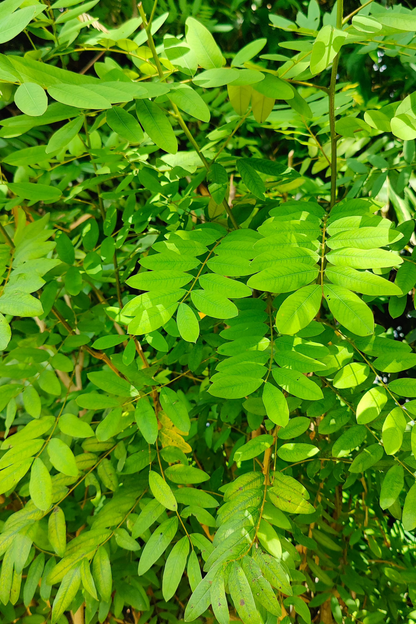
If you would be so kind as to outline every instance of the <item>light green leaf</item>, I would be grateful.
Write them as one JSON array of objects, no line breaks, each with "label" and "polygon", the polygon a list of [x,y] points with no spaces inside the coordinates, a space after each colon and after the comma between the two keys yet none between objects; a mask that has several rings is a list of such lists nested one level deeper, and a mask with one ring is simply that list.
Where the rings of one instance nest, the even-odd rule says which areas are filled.
[{"label": "light green leaf", "polygon": [[404,503],[402,520],[403,526],[406,531],[413,531],[416,527],[416,484],[413,484],[406,496],[405,503]]},{"label": "light green leaf", "polygon": [[169,99],[180,109],[192,116],[204,122],[209,122],[210,118],[210,110],[206,103],[198,93],[188,85],[183,84],[181,85],[176,85],[173,83],[175,87],[169,92]]},{"label": "light green leaf", "polygon": [[289,100],[294,98],[294,91],[290,84],[274,75],[267,73],[261,81],[254,84],[252,88],[258,93],[269,99],[278,99]]},{"label": "light green leaf", "polygon": [[177,503],[175,498],[171,489],[164,479],[157,473],[152,469],[149,474],[149,485],[152,493],[158,501],[168,509],[175,511],[177,510]]},{"label": "light green leaf", "polygon": [[313,445],[304,443],[288,443],[283,445],[278,449],[277,453],[280,458],[285,461],[290,463],[295,462],[302,461],[306,459],[315,456],[319,452],[319,448]]},{"label": "light green leaf", "polygon": [[363,472],[375,464],[380,461],[384,453],[383,448],[380,444],[376,443],[369,446],[356,456],[353,461],[348,470],[353,473],[358,473]]},{"label": "light green leaf", "polygon": [[228,299],[210,290],[192,290],[191,295],[192,301],[197,309],[204,314],[213,318],[226,319],[235,317],[238,313],[238,310],[235,304]]},{"label": "light green leaf", "polygon": [[56,623],[70,606],[76,595],[81,583],[80,569],[78,565],[77,567],[69,571],[64,577],[53,602],[51,623]]},{"label": "light green leaf", "polygon": [[152,534],[145,546],[141,555],[139,563],[138,572],[139,576],[146,573],[151,567],[161,556],[165,551],[175,536],[178,528],[178,518],[174,516],[162,523]]},{"label": "light green leaf", "polygon": [[261,386],[263,382],[261,378],[248,376],[243,373],[237,375],[227,374],[216,375],[208,391],[214,396],[229,399],[235,399],[242,398],[256,391]]},{"label": "light green leaf", "polygon": [[353,333],[359,336],[366,336],[372,334],[374,330],[374,320],[372,311],[357,295],[346,289],[339,286],[326,284],[324,287],[324,294],[330,310],[337,321],[343,325]]},{"label": "light green leaf", "polygon": [[252,589],[254,597],[262,604],[268,612],[280,618],[282,612],[280,605],[270,583],[262,574],[260,566],[252,557],[247,556],[242,559],[241,563],[246,576]]},{"label": "light green leaf", "polygon": [[68,445],[58,438],[52,438],[49,442],[47,447],[50,460],[55,469],[64,474],[71,476],[78,476],[78,469],[76,464],[74,455]]},{"label": "light green leaf", "polygon": [[188,342],[196,342],[199,336],[200,329],[198,320],[195,313],[188,305],[184,303],[180,303],[178,308],[177,317],[177,321],[178,329],[180,333],[182,338]]},{"label": "light green leaf", "polygon": [[[13,183],[8,183],[9,189],[19,197],[30,200],[33,202],[41,201],[45,203],[52,203],[58,201],[61,197],[62,194],[59,188],[47,184],[24,182],[15,182]],[[4,299],[5,295],[3,295],[2,300]]]},{"label": "light green leaf", "polygon": [[294,370],[279,368],[272,369],[273,376],[277,383],[287,392],[305,400],[319,400],[323,398],[322,392],[318,385],[309,378]]},{"label": "light green leaf", "polygon": [[330,25],[325,25],[319,32],[317,37],[313,45],[310,65],[310,69],[313,76],[325,70],[332,62],[344,43],[347,36],[347,33],[341,30],[337,29]]},{"label": "light green leaf", "polygon": [[171,125],[164,111],[156,104],[149,100],[136,100],[136,106],[137,116],[144,130],[153,142],[161,149],[172,154],[176,154],[178,149],[177,140]]},{"label": "light green leaf", "polygon": [[190,466],[186,466],[180,463],[168,467],[165,471],[165,476],[171,481],[178,484],[198,484],[209,480],[210,476],[205,472],[197,468]]},{"label": "light green leaf", "polygon": [[402,291],[397,285],[385,279],[370,272],[366,271],[361,272],[349,267],[342,266],[334,267],[328,266],[325,271],[325,275],[334,283],[347,289],[371,296],[393,295],[398,296],[402,295]]},{"label": "light green leaf", "polygon": [[15,96],[15,104],[23,113],[29,116],[39,116],[44,114],[47,109],[48,101],[45,91],[41,86],[35,83],[25,82],[16,89]]},{"label": "light green leaf", "polygon": [[72,437],[79,438],[89,438],[94,436],[94,432],[90,425],[86,422],[73,414],[63,414],[59,420],[59,428],[63,433]]},{"label": "light green leaf", "polygon": [[64,512],[60,507],[55,507],[50,514],[48,521],[48,537],[49,541],[52,546],[54,551],[58,556],[63,557],[66,549],[66,524]]},{"label": "light green leaf", "polygon": [[136,422],[143,436],[148,444],[154,444],[157,438],[158,432],[158,425],[156,416],[154,411],[147,399],[143,398],[136,403],[135,418]]},{"label": "light green leaf", "polygon": [[370,371],[369,366],[359,362],[354,362],[347,365],[340,370],[335,376],[333,382],[334,387],[339,389],[356,387],[362,383],[368,378]]},{"label": "light green leaf", "polygon": [[92,570],[94,580],[98,593],[104,602],[110,602],[112,590],[112,571],[109,556],[105,547],[100,545],[93,559]]},{"label": "light green leaf", "polygon": [[381,487],[380,498],[380,505],[382,509],[386,509],[392,506],[402,491],[404,484],[404,468],[400,465],[396,464],[389,469],[385,476]]},{"label": "light green leaf", "polygon": [[23,401],[26,412],[33,418],[39,418],[41,414],[41,400],[38,393],[34,387],[30,385],[31,386],[26,386],[23,392]]},{"label": "light green leaf", "polygon": [[0,352],[6,349],[10,341],[11,337],[11,331],[10,326],[3,314],[0,313]]},{"label": "light green leaf", "polygon": [[383,444],[386,454],[393,455],[400,450],[403,440],[403,435],[407,422],[401,407],[395,407],[388,415],[383,423],[382,432],[382,436]]},{"label": "light green leaf", "polygon": [[131,143],[140,143],[144,140],[144,135],[140,125],[136,119],[127,111],[120,107],[113,106],[106,114],[106,120],[111,129],[124,139]]},{"label": "light green leaf", "polygon": [[366,250],[370,250],[389,245],[403,238],[403,234],[393,229],[388,229],[381,227],[363,227],[361,228],[350,228],[344,231],[338,233],[328,239],[327,244],[331,249],[352,248],[356,248]]},{"label": "light green leaf", "polygon": [[230,593],[234,603],[237,612],[244,624],[262,624],[262,619],[255,603],[255,602],[250,584],[239,562],[235,561],[231,565],[231,567],[228,584]]},{"label": "light green leaf", "polygon": [[385,389],[380,386],[375,386],[365,393],[358,403],[356,414],[358,424],[366,424],[373,421],[374,419],[378,417],[382,410],[388,399]]},{"label": "light green leaf", "polygon": [[266,269],[251,277],[248,281],[247,285],[254,289],[276,293],[281,293],[295,291],[306,285],[316,278],[319,272],[318,268],[314,266],[309,266],[304,263],[295,261],[289,264],[276,264],[275,268]]},{"label": "light green leaf", "polygon": [[411,398],[416,397],[416,379],[408,378],[400,378],[394,380],[389,383],[388,387],[391,391],[400,396]]},{"label": "light green leaf", "polygon": [[277,508],[284,512],[302,514],[309,514],[314,512],[314,507],[306,500],[309,496],[301,484],[294,479],[282,473],[275,473],[273,487],[268,489],[268,498]]},{"label": "light green leaf", "polygon": [[342,435],[334,442],[332,449],[332,455],[335,457],[347,457],[353,450],[361,445],[367,436],[367,431],[365,427],[361,425],[354,425],[342,433]]},{"label": "light green leaf", "polygon": [[52,481],[49,472],[41,459],[38,456],[34,461],[31,470],[31,475],[29,487],[30,496],[37,508],[46,511],[50,508],[52,501]]},{"label": "light green leaf", "polygon": [[40,316],[43,312],[43,308],[41,302],[35,297],[27,293],[12,289],[13,290],[7,290],[0,298],[0,312],[7,315],[26,317]]},{"label": "light green leaf", "polygon": [[111,103],[104,97],[95,92],[93,86],[90,87],[71,84],[55,84],[48,87],[48,94],[54,99],[59,102],[76,108],[85,109],[91,109],[95,110],[102,109],[107,109],[111,108]]},{"label": "light green leaf", "polygon": [[0,44],[7,42],[15,38],[19,33],[23,31],[35,15],[37,12],[37,6],[29,6],[18,10],[2,18],[0,37]]},{"label": "light green leaf", "polygon": [[286,399],[280,390],[270,383],[266,383],[263,390],[262,398],[268,418],[275,424],[281,427],[286,427],[289,421],[289,411]]},{"label": "light green leaf", "polygon": [[175,594],[185,569],[190,546],[188,537],[184,535],[175,545],[167,558],[163,573],[162,586],[162,593],[165,601],[169,601]]},{"label": "light green leaf", "polygon": [[163,409],[168,417],[180,431],[187,434],[190,429],[190,421],[186,405],[177,394],[177,393],[167,387],[161,389],[160,396],[160,401]]},{"label": "light green leaf", "polygon": [[327,260],[332,264],[338,266],[347,266],[356,269],[369,269],[386,268],[400,265],[404,262],[400,256],[392,252],[381,249],[360,249],[342,248],[331,251],[326,256]]},{"label": "light green leaf", "polygon": [[87,558],[84,558],[81,563],[80,569],[81,577],[82,584],[84,588],[95,600],[99,600],[96,588],[92,574],[90,568],[89,562]]},{"label": "light green leaf", "polygon": [[215,617],[219,624],[229,624],[230,619],[225,590],[224,575],[220,569],[212,581],[210,592],[210,599]]},{"label": "light green leaf", "polygon": [[188,17],[186,21],[186,41],[189,47],[195,56],[199,65],[205,69],[220,68],[225,64],[225,60],[211,33],[197,20],[192,17]]},{"label": "light green leaf", "polygon": [[293,335],[308,325],[316,315],[320,309],[322,297],[322,288],[318,285],[310,285],[299,289],[284,300],[277,313],[276,318],[276,325],[280,333],[285,334]]},{"label": "light green leaf", "polygon": [[258,39],[251,42],[238,51],[234,57],[231,63],[232,66],[244,66],[245,63],[250,60],[255,56],[263,49],[267,42],[267,39],[263,38],[262,39]]},{"label": "light green leaf", "polygon": [[265,452],[269,448],[273,445],[274,441],[274,437],[271,435],[260,435],[253,438],[248,442],[242,446],[238,448],[234,456],[234,460],[237,462],[250,460]]}]

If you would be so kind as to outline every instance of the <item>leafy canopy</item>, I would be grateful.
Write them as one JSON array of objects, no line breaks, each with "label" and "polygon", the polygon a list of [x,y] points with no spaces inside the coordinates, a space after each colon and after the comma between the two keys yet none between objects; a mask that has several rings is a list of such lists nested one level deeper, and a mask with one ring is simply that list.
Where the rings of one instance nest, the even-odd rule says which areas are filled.
[{"label": "leafy canopy", "polygon": [[[338,4],[324,14],[315,0],[297,10],[238,2],[228,6],[163,2],[116,9],[104,2],[6,0],[0,5],[1,159],[0,282],[1,415],[0,482],[0,621],[40,624],[188,621],[253,624],[414,622],[415,616],[416,441],[415,312],[416,259],[414,251],[416,101],[414,92],[416,10],[374,2]],[[244,45],[234,36],[240,26]]]}]

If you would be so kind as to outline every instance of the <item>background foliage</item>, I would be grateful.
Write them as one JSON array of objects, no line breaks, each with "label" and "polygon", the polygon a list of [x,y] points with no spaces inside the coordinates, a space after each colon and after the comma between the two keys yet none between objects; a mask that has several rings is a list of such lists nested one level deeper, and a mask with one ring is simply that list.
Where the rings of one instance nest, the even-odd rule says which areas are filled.
[{"label": "background foliage", "polygon": [[415,96],[416,9],[409,3],[260,1],[215,2],[161,0],[140,5],[122,0],[3,1],[0,6],[1,156],[0,282],[0,407],[2,444],[0,454],[0,621],[24,623],[203,622],[273,624],[412,622],[416,620],[416,497],[415,258],[414,251],[416,101]]}]

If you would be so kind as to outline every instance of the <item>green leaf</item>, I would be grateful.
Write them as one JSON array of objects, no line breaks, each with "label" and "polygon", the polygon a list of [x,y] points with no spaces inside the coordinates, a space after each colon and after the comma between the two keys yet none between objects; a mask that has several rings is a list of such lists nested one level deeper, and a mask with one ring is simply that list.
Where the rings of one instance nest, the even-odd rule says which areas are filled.
[{"label": "green leaf", "polygon": [[266,269],[251,277],[248,281],[247,285],[254,289],[277,293],[283,293],[297,290],[306,285],[316,278],[319,272],[317,267],[307,265],[304,263],[295,261],[287,265],[281,264],[276,264],[275,268]]},{"label": "green leaf", "polygon": [[49,442],[47,447],[49,458],[53,466],[57,471],[70,476],[78,476],[78,469],[76,464],[74,455],[68,445],[58,438],[52,438]]},{"label": "green leaf", "polygon": [[193,310],[188,305],[184,303],[180,303],[178,308],[177,317],[177,321],[178,329],[180,333],[182,338],[188,342],[196,342],[199,336],[200,331],[199,324],[198,320]]},{"label": "green leaf", "polygon": [[[58,201],[61,197],[62,193],[58,187],[51,186],[46,184],[25,182],[16,182],[14,183],[8,183],[9,189],[18,196],[32,201],[33,202],[41,201],[45,203],[52,203]],[[37,314],[26,314],[31,316]],[[5,298],[4,294],[1,301]],[[43,312],[39,312],[40,315]]]},{"label": "green leaf", "polygon": [[92,574],[90,568],[89,562],[87,558],[84,558],[81,563],[80,569],[81,577],[82,584],[84,588],[95,600],[99,600],[96,588]]},{"label": "green leaf", "polygon": [[261,568],[258,564],[252,557],[247,556],[242,559],[242,567],[248,580],[253,593],[254,598],[270,613],[280,618],[282,612],[280,605],[270,583],[262,574]]},{"label": "green leaf", "polygon": [[327,241],[327,245],[332,249],[338,249],[347,247],[351,247],[366,250],[376,249],[393,243],[403,238],[403,234],[393,229],[369,227],[364,227],[360,228],[349,228],[348,230],[342,231],[330,237]]},{"label": "green leaf", "polygon": [[314,512],[314,508],[307,500],[308,496],[307,492],[298,481],[281,473],[275,473],[273,487],[269,488],[267,492],[268,497],[275,506],[282,511],[290,513],[305,514],[309,514]]},{"label": "green leaf", "polygon": [[19,33],[23,31],[35,15],[38,13],[36,5],[34,6],[29,6],[18,10],[2,18],[2,26],[0,34],[0,44],[7,42],[15,38]]},{"label": "green leaf", "polygon": [[76,108],[97,110],[98,109],[107,109],[111,108],[111,103],[104,97],[95,92],[93,86],[90,87],[71,84],[55,84],[48,87],[48,94],[54,99],[59,102]]},{"label": "green leaf", "polygon": [[158,425],[156,416],[154,411],[147,399],[143,398],[137,402],[135,412],[135,420],[143,436],[148,444],[154,444],[157,438],[158,432]]},{"label": "green leaf", "polygon": [[252,439],[237,450],[234,456],[234,460],[238,462],[242,461],[246,461],[252,459],[265,452],[269,448],[271,447],[274,442],[274,439],[272,435],[259,435]]},{"label": "green leaf", "polygon": [[339,286],[326,284],[324,287],[324,294],[330,310],[337,321],[343,325],[353,333],[359,336],[366,336],[374,333],[374,318],[371,310],[358,296],[346,289]]},{"label": "green leaf", "polygon": [[310,65],[310,69],[313,76],[325,70],[332,62],[344,43],[347,36],[347,33],[330,25],[326,25],[320,30],[316,39],[313,45]]},{"label": "green leaf", "polygon": [[401,378],[391,381],[388,385],[389,390],[400,396],[407,397],[416,397],[416,380],[409,378]]},{"label": "green leaf", "polygon": [[4,316],[0,312],[0,351],[4,351],[7,347],[10,341],[11,337],[11,331],[10,326]]},{"label": "green leaf", "polygon": [[182,484],[198,484],[209,480],[210,476],[205,472],[197,468],[190,466],[186,466],[182,464],[176,464],[165,469],[165,476],[171,481],[175,483]]},{"label": "green leaf", "polygon": [[290,463],[304,460],[310,458],[314,456],[319,452],[319,448],[315,446],[310,444],[300,443],[288,443],[283,445],[278,449],[277,453],[280,459]]},{"label": "green leaf", "polygon": [[130,397],[132,394],[132,386],[125,380],[116,375],[114,372],[108,370],[106,371],[100,371],[88,373],[88,379],[97,387],[109,393],[122,397]]},{"label": "green leaf", "polygon": [[263,200],[264,194],[266,189],[263,181],[259,175],[250,165],[248,159],[237,159],[237,168],[247,189],[257,197]]},{"label": "green leaf", "polygon": [[395,407],[388,415],[383,423],[382,432],[382,438],[385,451],[388,455],[393,455],[399,451],[402,445],[403,439],[403,435],[407,422],[401,407]]},{"label": "green leaf", "polygon": [[151,470],[149,474],[149,485],[152,493],[155,497],[164,507],[173,511],[177,511],[177,503],[175,498],[171,489],[164,479],[157,473],[155,471]]},{"label": "green leaf", "polygon": [[192,116],[204,122],[210,122],[210,110],[206,103],[198,93],[188,85],[183,84],[179,85],[173,83],[174,87],[169,94],[169,99],[180,109]]},{"label": "green leaf", "polygon": [[284,300],[277,313],[276,318],[276,326],[281,334],[286,334],[293,335],[308,325],[318,313],[321,305],[322,295],[322,288],[318,285],[310,285],[299,289]]},{"label": "green leaf", "polygon": [[404,468],[400,465],[393,465],[388,471],[385,476],[381,487],[380,498],[380,505],[382,509],[386,509],[392,506],[402,491],[404,484]]},{"label": "green leaf", "polygon": [[276,382],[287,392],[302,399],[309,400],[318,400],[323,398],[322,392],[315,382],[294,370],[280,368],[276,368],[271,371]]},{"label": "green leaf", "polygon": [[336,267],[326,267],[325,274],[333,283],[348,289],[364,294],[373,296],[394,295],[398,296],[402,295],[402,291],[396,284],[367,271],[361,272],[349,267],[341,266]]},{"label": "green leaf", "polygon": [[23,401],[26,412],[32,416],[32,418],[39,418],[41,414],[41,400],[37,391],[33,386],[26,386],[23,392]]},{"label": "green leaf", "polygon": [[140,143],[144,140],[144,135],[140,125],[136,119],[132,115],[122,108],[114,106],[106,113],[106,120],[111,129],[124,139],[131,143]]},{"label": "green leaf", "polygon": [[189,552],[189,540],[187,536],[184,536],[177,542],[171,551],[166,561],[163,573],[162,586],[162,593],[165,601],[169,601],[175,594],[184,573]]},{"label": "green leaf", "polygon": [[40,316],[44,312],[40,300],[29,294],[15,289],[11,290],[7,290],[0,298],[0,312],[7,315],[26,317]]},{"label": "green leaf", "polygon": [[264,48],[267,43],[267,39],[263,38],[262,39],[258,39],[251,42],[238,51],[231,62],[231,66],[244,66],[245,63],[250,60],[260,52]]},{"label": "green leaf", "polygon": [[139,576],[145,574],[157,560],[161,557],[175,536],[178,528],[178,518],[174,516],[162,523],[152,534],[145,546],[141,555],[139,563],[138,572]]},{"label": "green leaf", "polygon": [[95,554],[92,565],[92,571],[94,580],[98,593],[104,602],[110,602],[112,590],[112,571],[109,556],[105,547],[104,546],[100,546]]},{"label": "green leaf", "polygon": [[257,533],[260,544],[272,555],[277,558],[281,558],[282,554],[282,546],[278,535],[271,525],[267,521],[262,518]]},{"label": "green leaf", "polygon": [[338,266],[347,266],[356,269],[371,269],[386,268],[400,265],[404,262],[399,256],[392,252],[380,249],[360,249],[342,248],[329,252],[326,256],[327,260],[332,264]]},{"label": "green leaf", "polygon": [[52,481],[49,472],[41,459],[38,456],[34,461],[31,470],[31,474],[29,488],[30,495],[33,502],[37,508],[46,511],[50,508],[52,501]]},{"label": "green leaf", "polygon": [[225,60],[213,37],[206,27],[197,20],[192,17],[188,17],[186,21],[186,42],[196,58],[199,65],[205,69],[220,68],[225,64]]},{"label": "green leaf", "polygon": [[289,421],[289,411],[286,399],[280,390],[270,383],[266,383],[264,386],[262,398],[268,418],[275,424],[281,427],[286,427]]},{"label": "green leaf", "polygon": [[89,438],[94,436],[94,432],[90,425],[86,422],[73,414],[63,414],[59,420],[59,428],[63,433],[72,437],[79,438]]},{"label": "green leaf", "polygon": [[212,378],[213,382],[208,391],[214,396],[229,399],[237,399],[245,397],[254,392],[262,385],[263,381],[261,378],[244,375],[244,369],[237,375],[225,374],[221,374]]},{"label": "green leaf", "polygon": [[230,593],[237,612],[244,624],[262,624],[262,619],[255,603],[251,587],[249,582],[239,562],[234,561],[231,565],[228,584]]},{"label": "green leaf", "polygon": [[268,118],[273,110],[275,102],[275,99],[271,97],[267,97],[257,91],[252,90],[251,101],[253,115],[256,121],[261,124],[265,122]]},{"label": "green leaf", "polygon": [[224,319],[232,318],[238,315],[238,310],[235,304],[228,299],[210,290],[192,290],[191,295],[192,301],[196,308],[205,315],[215,318]]},{"label": "green leaf", "polygon": [[64,577],[53,602],[51,623],[56,623],[70,606],[72,603],[77,593],[81,583],[80,567],[76,567],[68,572]]},{"label": "green leaf", "polygon": [[407,531],[413,531],[416,527],[416,484],[413,484],[406,496],[406,497],[403,509],[403,514],[402,518],[403,528]]},{"label": "green leaf", "polygon": [[356,473],[363,472],[378,462],[382,458],[384,453],[383,448],[380,444],[376,443],[369,446],[356,456],[353,461],[349,468],[349,472]]},{"label": "green leaf", "polygon": [[375,386],[365,393],[360,400],[357,407],[356,415],[358,424],[366,424],[372,421],[379,416],[388,399],[385,389],[380,386]]},{"label": "green leaf", "polygon": [[52,546],[54,551],[58,556],[63,557],[66,549],[66,524],[64,512],[60,507],[55,507],[50,514],[48,522],[48,537],[49,541]]},{"label": "green leaf", "polygon": [[161,149],[172,154],[176,154],[178,149],[177,140],[170,123],[164,111],[156,104],[149,100],[136,100],[136,110],[139,121],[144,130],[153,142]]},{"label": "green leaf", "polygon": [[211,602],[211,594],[210,592],[212,584],[212,580],[209,578],[210,574],[208,574],[199,584],[193,593],[189,600],[185,610],[184,617],[185,622],[193,621],[207,610]]},{"label": "green leaf", "polygon": [[350,388],[355,387],[363,383],[368,377],[370,373],[370,369],[369,366],[358,362],[354,362],[347,365],[340,370],[335,376],[333,382],[334,387],[340,389]]},{"label": "green leaf", "polygon": [[267,73],[261,81],[253,85],[252,88],[258,93],[270,99],[278,99],[289,100],[294,98],[294,90],[290,84],[274,75]]},{"label": "green leaf", "polygon": [[21,111],[21,112],[30,116],[40,116],[44,114],[47,109],[48,101],[45,91],[41,86],[35,83],[25,82],[16,89],[15,96],[15,104]]},{"label": "green leaf", "polygon": [[230,619],[225,590],[224,576],[221,570],[220,570],[213,579],[210,591],[210,600],[215,617],[219,624],[229,624]]},{"label": "green leaf", "polygon": [[332,455],[335,457],[346,457],[357,447],[361,446],[367,435],[367,431],[365,427],[361,425],[355,425],[346,430],[334,443],[332,449]]},{"label": "green leaf", "polygon": [[28,570],[23,592],[23,601],[26,608],[29,606],[38,588],[38,585],[43,573],[45,562],[45,557],[44,553],[39,553],[37,557],[32,561]]},{"label": "green leaf", "polygon": [[170,389],[165,387],[160,391],[160,400],[162,407],[166,414],[173,423],[181,432],[188,433],[190,429],[190,421],[186,405],[177,394],[177,393]]}]

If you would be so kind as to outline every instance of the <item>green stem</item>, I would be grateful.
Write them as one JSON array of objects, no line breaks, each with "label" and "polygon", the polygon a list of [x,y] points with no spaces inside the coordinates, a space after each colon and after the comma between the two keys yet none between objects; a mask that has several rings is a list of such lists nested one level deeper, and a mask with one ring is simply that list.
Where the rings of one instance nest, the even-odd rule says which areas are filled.
[{"label": "green stem", "polygon": [[[337,192],[336,181],[337,183],[337,139],[335,127],[335,95],[337,74],[340,56],[340,52],[339,51],[334,59],[332,67],[329,91],[329,117],[331,141],[331,194],[330,209],[332,209],[336,202]],[[338,29],[342,29],[343,15],[343,0],[337,0],[337,17],[336,26]]]}]

